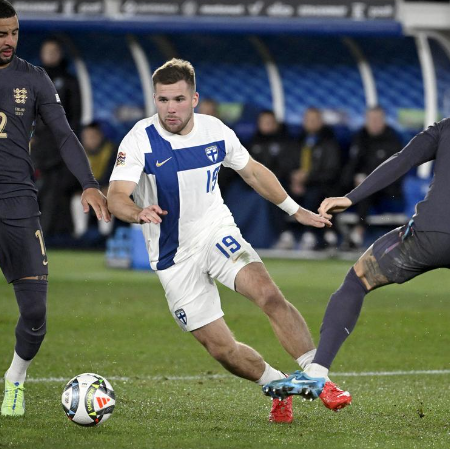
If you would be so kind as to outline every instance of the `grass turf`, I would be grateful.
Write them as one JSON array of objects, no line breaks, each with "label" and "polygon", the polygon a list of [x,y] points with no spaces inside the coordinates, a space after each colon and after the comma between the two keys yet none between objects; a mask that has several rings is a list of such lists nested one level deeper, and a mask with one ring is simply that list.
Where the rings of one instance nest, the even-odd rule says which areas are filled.
[{"label": "grass turf", "polygon": [[[450,447],[449,374],[426,375],[412,373],[394,376],[333,376],[340,385],[350,390],[355,400],[352,406],[338,413],[329,412],[319,401],[307,404],[294,397],[295,421],[290,425],[274,425],[267,422],[270,400],[262,395],[256,385],[230,376],[189,336],[180,331],[168,312],[163,292],[156,277],[148,273],[105,269],[102,253],[50,252],[50,272],[48,334],[41,351],[29,371],[30,378],[47,380],[26,383],[27,413],[25,418],[0,418],[0,448],[168,448],[301,448],[446,448]],[[361,372],[403,370],[450,370],[449,349],[450,299],[448,295],[450,283],[445,270],[436,270],[401,286],[390,286],[371,293],[367,298],[358,326],[339,354],[333,366],[333,372]],[[340,284],[350,264],[337,261],[267,261],[268,269],[286,296],[304,315],[317,342],[321,321],[329,296]],[[60,397],[65,381],[49,381],[48,377],[68,379],[81,372],[97,372],[107,378],[124,377],[128,379],[111,381],[116,391],[117,407],[109,421],[96,428],[81,428],[68,421],[60,404]],[[285,371],[296,370],[296,365],[283,351],[275,339],[265,316],[248,301],[221,287],[222,302],[227,321],[237,338],[255,347],[269,363]],[[3,281],[0,285],[0,370],[6,370],[12,355],[17,310],[12,288]],[[183,376],[174,381],[170,376]]]}]

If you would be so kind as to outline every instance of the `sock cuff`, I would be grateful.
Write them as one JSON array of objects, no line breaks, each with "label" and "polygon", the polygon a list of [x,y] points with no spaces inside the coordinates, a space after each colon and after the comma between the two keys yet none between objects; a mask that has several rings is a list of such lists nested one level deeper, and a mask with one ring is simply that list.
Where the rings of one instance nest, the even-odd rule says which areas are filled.
[{"label": "sock cuff", "polygon": [[262,375],[259,379],[255,381],[257,384],[262,386],[274,380],[276,380],[281,379],[285,377],[284,374],[270,366],[267,362],[263,362],[265,363],[265,369]]},{"label": "sock cuff", "polygon": [[309,351],[303,354],[303,355],[296,359],[296,361],[303,370],[312,362],[314,358],[316,353],[316,349],[313,349]]}]

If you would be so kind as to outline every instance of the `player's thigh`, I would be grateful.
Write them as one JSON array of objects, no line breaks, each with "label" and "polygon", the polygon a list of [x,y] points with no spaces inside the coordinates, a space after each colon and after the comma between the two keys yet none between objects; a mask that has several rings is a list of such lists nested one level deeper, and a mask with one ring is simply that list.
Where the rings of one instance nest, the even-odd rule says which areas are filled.
[{"label": "player's thigh", "polygon": [[282,294],[272,279],[263,263],[250,263],[239,271],[236,277],[235,283],[237,292],[250,299],[261,307],[269,301],[274,299],[278,300],[282,298]]},{"label": "player's thigh", "polygon": [[259,256],[249,243],[243,238],[239,229],[235,226],[227,226],[220,229],[210,240],[208,244],[208,250],[205,265],[206,270],[212,278],[217,280],[232,290],[236,290],[236,279],[241,270],[250,264],[253,265],[263,265]]},{"label": "player's thigh", "polygon": [[21,219],[8,219],[0,220],[0,266],[6,279],[9,283],[15,280],[32,276],[48,275],[48,264],[42,231],[38,217],[32,217]]},{"label": "player's thigh", "polygon": [[439,267],[450,267],[450,235],[442,233],[415,231],[413,223],[396,229],[379,238],[354,267],[359,276],[358,269],[362,266],[364,270],[364,274],[372,288],[391,283],[401,284],[423,273]]},{"label": "player's thigh", "polygon": [[164,270],[157,271],[158,276],[164,289],[169,308],[172,315],[175,320],[184,331],[192,331],[207,325],[223,316],[218,290],[213,280],[204,270],[202,261],[205,257],[203,253],[199,253],[178,264],[176,264]]}]

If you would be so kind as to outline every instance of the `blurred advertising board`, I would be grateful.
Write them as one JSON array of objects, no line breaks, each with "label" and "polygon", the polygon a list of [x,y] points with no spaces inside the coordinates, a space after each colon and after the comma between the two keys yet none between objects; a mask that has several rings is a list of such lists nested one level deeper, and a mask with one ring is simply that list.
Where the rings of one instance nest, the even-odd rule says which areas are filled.
[{"label": "blurred advertising board", "polygon": [[396,13],[396,4],[395,0],[283,0],[177,0],[121,0],[120,13],[130,16],[144,15],[194,17],[259,17],[285,19],[340,19],[363,20],[394,20]]},{"label": "blurred advertising board", "polygon": [[19,15],[23,14],[28,15],[42,15],[46,16],[54,14],[75,15],[99,15],[104,14],[106,0],[10,0]]}]

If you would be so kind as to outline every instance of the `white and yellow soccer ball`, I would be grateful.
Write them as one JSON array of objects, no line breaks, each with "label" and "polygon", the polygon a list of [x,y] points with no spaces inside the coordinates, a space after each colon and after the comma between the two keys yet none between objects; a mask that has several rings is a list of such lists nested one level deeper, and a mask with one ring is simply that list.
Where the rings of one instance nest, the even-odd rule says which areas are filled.
[{"label": "white and yellow soccer ball", "polygon": [[107,420],[111,415],[115,406],[115,396],[114,391],[110,383],[103,377],[97,374],[91,373],[83,373],[71,379],[64,388],[61,399],[63,407],[67,417],[73,422],[82,426],[95,426]]}]

